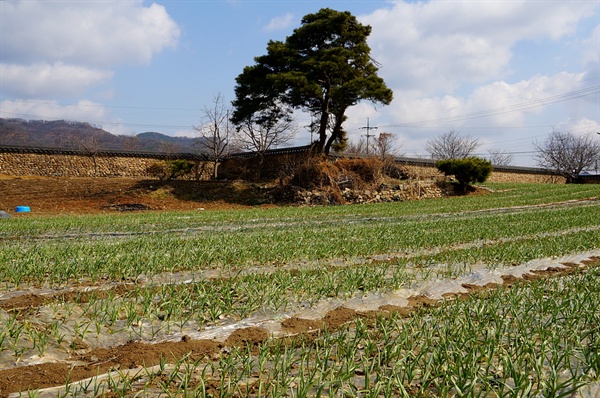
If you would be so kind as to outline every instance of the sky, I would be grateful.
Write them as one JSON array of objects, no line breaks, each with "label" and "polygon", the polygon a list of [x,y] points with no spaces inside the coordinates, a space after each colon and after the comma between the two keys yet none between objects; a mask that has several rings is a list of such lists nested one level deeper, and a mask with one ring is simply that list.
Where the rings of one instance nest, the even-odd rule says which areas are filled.
[{"label": "sky", "polygon": [[[161,1],[123,0],[0,0],[0,118],[86,121],[115,134],[133,135],[151,130],[173,136],[198,136],[194,128],[203,124],[203,112],[219,95],[229,103],[234,99],[235,78],[259,56],[265,54],[268,40],[285,40],[300,24],[302,17],[325,7],[353,13],[360,22],[373,28],[368,40],[373,59],[379,63],[379,75],[393,91],[394,99],[389,106],[377,106],[365,101],[349,109],[344,127],[353,143],[365,138],[365,134],[393,133],[399,155],[427,157],[426,142],[452,130],[480,141],[476,154],[485,157],[492,151],[512,154],[512,165],[535,166],[535,143],[542,143],[552,131],[596,135],[600,130],[600,0],[504,0],[356,1],[272,0],[165,0]],[[294,146],[310,143],[309,117],[299,112]]]}]

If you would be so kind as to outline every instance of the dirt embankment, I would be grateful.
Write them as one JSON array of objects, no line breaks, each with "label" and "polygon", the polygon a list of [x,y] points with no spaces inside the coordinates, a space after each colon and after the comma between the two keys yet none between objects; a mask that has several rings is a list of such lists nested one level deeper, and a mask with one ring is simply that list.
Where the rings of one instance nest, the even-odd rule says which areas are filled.
[{"label": "dirt embankment", "polygon": [[124,178],[88,178],[66,177],[55,178],[33,177],[18,177],[0,176],[0,209],[12,214],[16,206],[29,206],[33,214],[83,214],[135,210],[183,210],[244,208],[260,205],[267,205],[272,202],[269,197],[269,185],[262,185],[238,182],[216,181],[176,181],[162,182],[151,180]]},{"label": "dirt embankment", "polygon": [[[328,187],[322,188],[305,189],[292,186],[282,186],[274,181],[258,183],[239,181],[191,181],[187,180],[161,181],[143,179],[121,178],[95,178],[73,177],[47,178],[43,177],[10,177],[0,175],[0,209],[12,214],[17,206],[29,206],[33,215],[108,213],[120,211],[153,210],[157,211],[241,209],[259,206],[268,207],[283,205],[322,205],[348,203],[388,202],[419,198],[441,197],[444,193],[433,183],[429,184],[417,183],[382,184],[376,189],[345,189],[334,192]],[[480,189],[472,193],[488,193]]]}]

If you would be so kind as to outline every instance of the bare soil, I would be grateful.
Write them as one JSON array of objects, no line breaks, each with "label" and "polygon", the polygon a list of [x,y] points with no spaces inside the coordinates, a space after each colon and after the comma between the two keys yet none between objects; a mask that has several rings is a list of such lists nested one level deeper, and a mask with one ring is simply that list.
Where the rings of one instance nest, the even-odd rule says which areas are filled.
[{"label": "bare soil", "polygon": [[[102,177],[93,178],[79,177],[14,177],[0,174],[0,209],[14,216],[33,215],[84,214],[125,212],[134,211],[214,210],[243,209],[305,203],[295,201],[291,186],[282,187],[275,181],[265,181],[256,183],[239,180],[229,181],[209,181],[181,180],[163,181],[136,178]],[[456,193],[470,195],[489,194],[487,190],[480,188],[472,188],[466,193]],[[30,206],[30,213],[14,213],[16,206]]]},{"label": "bare soil", "polygon": [[235,181],[196,181],[178,180],[162,182],[154,180],[127,178],[89,178],[67,177],[48,178],[40,177],[17,177],[0,175],[0,209],[14,215],[15,206],[29,206],[33,215],[112,213],[121,211],[160,210],[240,209],[258,206],[272,206],[273,200],[270,193],[274,185],[269,183],[258,184]]},{"label": "bare soil", "polygon": [[[9,177],[0,175],[0,209],[19,217],[27,215],[14,213],[14,208],[21,205],[30,206],[32,215],[111,213],[121,211],[154,210],[239,209],[261,206],[274,206],[270,193],[273,186],[236,182],[171,181],[167,182],[126,178],[75,178]],[[14,392],[64,385],[67,376],[70,381],[80,380],[113,370],[158,365],[163,358],[170,362],[186,356],[193,360],[216,360],[227,353],[226,347],[259,344],[270,338],[268,332],[260,328],[239,329],[224,342],[204,340],[193,340],[185,335],[181,341],[152,344],[132,341],[120,347],[90,349],[84,342],[79,346],[73,345],[72,362],[50,363],[4,370],[0,371],[0,398]],[[359,313],[353,310],[341,307],[330,312],[320,320],[291,318],[281,324],[292,336],[313,336],[323,329],[334,330],[358,317],[372,319],[377,315],[394,312],[407,315],[418,307],[437,305],[434,300],[420,296],[412,298],[407,308],[387,306],[371,313]],[[4,311],[25,315],[55,298],[27,295],[14,300],[6,300],[1,307]],[[546,276],[538,273],[535,277],[555,276],[561,272],[549,272]],[[505,286],[518,282],[513,280],[505,280]],[[473,294],[483,294],[477,289],[473,289]]]},{"label": "bare soil", "polygon": [[[151,344],[137,341],[133,341],[118,347],[90,349],[83,341],[81,345],[72,344],[73,354],[69,362],[43,364],[4,370],[0,371],[0,396],[6,396],[13,392],[32,390],[64,385],[67,374],[71,383],[118,369],[133,369],[141,366],[150,367],[158,364],[162,361],[175,362],[184,356],[194,361],[213,361],[228,353],[232,347],[247,346],[256,346],[268,340],[270,334],[259,326],[236,330],[223,342],[208,340],[194,340],[185,335],[180,341]],[[419,308],[436,306],[440,304],[440,300],[433,300],[425,296],[410,297],[408,307],[382,306],[377,311],[359,312],[344,307],[340,307],[329,312],[321,319],[305,319],[294,317],[283,321],[281,325],[289,334],[291,339],[313,339],[323,330],[333,331],[359,318],[364,319],[374,327],[375,317],[398,313],[406,317]],[[545,271],[537,271],[533,274],[525,274],[523,279],[503,277],[505,289],[519,283],[527,283],[535,279],[561,276],[582,271],[576,264],[565,263],[567,269],[549,269]],[[471,292],[444,299],[466,299],[472,295],[484,295],[502,286],[493,284],[482,286],[463,285]],[[19,311],[26,302],[34,306],[30,310],[45,303],[32,297],[23,297],[6,303],[2,307],[10,312]],[[587,267],[600,266],[600,258],[596,257],[585,263]],[[218,385],[213,385],[214,392],[218,391]],[[72,365],[84,362],[86,365]]]}]

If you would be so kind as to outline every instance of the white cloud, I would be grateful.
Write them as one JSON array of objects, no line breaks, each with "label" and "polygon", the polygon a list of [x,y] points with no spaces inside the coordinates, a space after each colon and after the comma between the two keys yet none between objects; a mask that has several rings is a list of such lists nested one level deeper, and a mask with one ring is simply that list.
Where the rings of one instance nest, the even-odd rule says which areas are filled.
[{"label": "white cloud", "polygon": [[374,29],[369,39],[374,58],[382,64],[381,76],[394,87],[405,89],[417,89],[427,92],[449,93],[464,83],[481,83],[487,81],[507,78],[512,72],[510,66],[514,44],[524,40],[558,39],[575,33],[578,21],[597,14],[597,3],[586,1],[558,2],[554,1],[519,2],[483,1],[430,1],[413,3],[396,2],[392,8],[379,10],[367,16],[361,17],[361,22],[371,25]]},{"label": "white cloud", "polygon": [[176,46],[181,30],[168,14],[163,6],[156,4],[144,8],[142,0],[130,1],[80,1],[66,2],[30,0],[22,1],[2,2],[2,26],[0,30],[3,49],[3,62],[28,64],[40,62],[61,62],[99,67],[110,67],[122,64],[148,63],[152,56],[166,47]]},{"label": "white cloud", "polygon": [[78,95],[84,93],[87,88],[106,82],[112,78],[113,72],[109,70],[92,69],[76,65],[69,65],[58,62],[54,64],[38,63],[28,65],[8,64],[0,64],[0,83],[4,95],[25,98],[34,98]]},{"label": "white cloud", "polygon": [[288,13],[283,16],[276,17],[271,20],[263,29],[264,31],[269,32],[281,30],[285,29],[291,26],[294,17],[292,13]]},{"label": "white cloud", "polygon": [[0,103],[0,118],[46,119],[45,120],[61,119],[79,121],[85,121],[93,123],[106,118],[108,112],[102,105],[85,100],[80,101],[75,104],[61,105],[57,101],[39,100],[29,100],[25,101],[19,100],[5,100]]},{"label": "white cloud", "polygon": [[[106,120],[107,112],[102,106],[90,101],[82,100],[72,105],[60,105],[57,98],[83,97],[91,89],[110,82],[117,66],[148,63],[158,53],[168,47],[176,46],[181,30],[162,6],[154,3],[145,7],[142,0],[124,1],[113,0],[93,1],[62,1],[20,0],[20,1],[0,1],[0,38],[2,53],[0,68],[0,86],[5,99],[1,104],[1,117],[16,117],[42,119],[61,119],[87,121]],[[111,90],[108,85],[97,91],[103,99]]]},{"label": "white cloud", "polygon": [[[577,135],[596,135],[600,130],[600,122],[598,121],[589,119],[585,117],[577,120],[571,120],[571,119],[563,121],[554,126],[554,130],[564,132],[570,132]],[[597,139],[600,139],[600,137],[596,136]]]},{"label": "white cloud", "polygon": [[476,88],[466,97],[449,95],[439,96],[427,96],[418,91],[404,91],[395,94],[396,98],[387,113],[391,116],[392,123],[407,127],[447,129],[452,128],[459,129],[476,121],[478,125],[484,125],[490,127],[518,127],[523,125],[527,117],[538,114],[553,104],[575,100],[584,101],[586,97],[577,98],[579,92],[588,92],[582,81],[584,74],[563,72],[550,76],[536,76],[513,83],[499,80]]},{"label": "white cloud", "polygon": [[540,113],[548,106],[572,99],[576,94],[572,95],[568,93],[576,93],[581,86],[582,73],[575,74],[563,72],[552,76],[537,76],[511,84],[502,81],[479,87],[470,96],[468,102],[468,108],[486,110],[490,117],[490,122],[497,126],[520,126],[528,115]]},{"label": "white cloud", "polygon": [[598,81],[600,78],[600,25],[597,25],[588,38],[583,42],[584,52],[582,62],[587,72],[587,79],[590,81]]}]

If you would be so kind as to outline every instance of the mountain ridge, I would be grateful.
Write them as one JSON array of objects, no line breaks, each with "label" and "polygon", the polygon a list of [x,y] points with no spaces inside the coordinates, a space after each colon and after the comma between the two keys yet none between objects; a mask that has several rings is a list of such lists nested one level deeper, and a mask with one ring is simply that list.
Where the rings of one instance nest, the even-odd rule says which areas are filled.
[{"label": "mountain ridge", "polygon": [[197,147],[198,138],[186,137],[173,137],[157,132],[143,132],[134,136],[120,135],[115,135],[89,123],[63,120],[51,121],[0,118],[0,146],[21,146],[66,149],[76,149],[90,151],[112,150],[121,151],[138,151],[158,153],[191,153],[198,152]]}]

